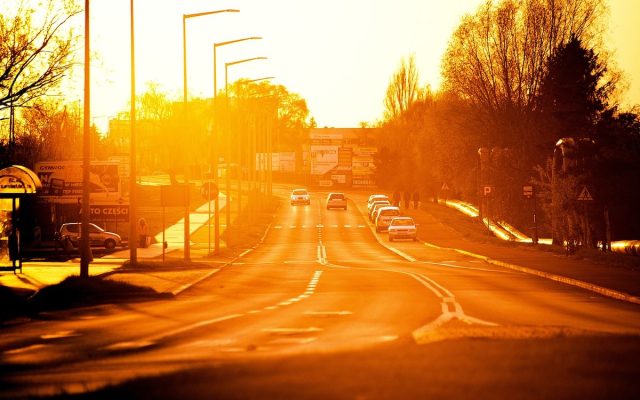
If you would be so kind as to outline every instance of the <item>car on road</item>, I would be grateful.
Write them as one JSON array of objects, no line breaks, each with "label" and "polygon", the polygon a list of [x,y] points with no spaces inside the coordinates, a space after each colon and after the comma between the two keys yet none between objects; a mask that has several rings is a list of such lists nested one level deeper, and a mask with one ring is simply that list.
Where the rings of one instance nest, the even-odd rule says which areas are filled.
[{"label": "car on road", "polygon": [[[108,250],[112,250],[118,246],[122,246],[122,240],[119,234],[106,231],[100,227],[92,223],[89,223],[89,233],[90,245],[95,246],[101,246]],[[59,232],[60,238],[63,239],[67,238],[71,240],[72,244],[77,248],[79,244],[80,238],[81,223],[66,223],[61,226]]]},{"label": "car on road", "polygon": [[388,227],[388,235],[389,241],[393,241],[397,239],[410,239],[416,242],[417,238],[417,226],[415,222],[412,217],[402,216],[391,219],[390,223]]},{"label": "car on road", "polygon": [[375,222],[375,216],[378,209],[385,206],[391,206],[391,203],[387,200],[380,200],[372,203],[371,207],[369,211],[369,218],[371,222]]},{"label": "car on road", "polygon": [[375,226],[376,232],[386,231],[392,219],[401,215],[399,207],[391,206],[386,206],[380,208],[377,212],[375,220]]},{"label": "car on road", "polygon": [[344,193],[339,193],[333,192],[328,194],[326,201],[326,209],[328,210],[332,208],[341,208],[347,211],[347,199]]},{"label": "car on road", "polygon": [[370,211],[374,202],[384,200],[390,201],[387,195],[381,194],[373,194],[369,196],[367,204],[367,208],[368,212]]},{"label": "car on road", "polygon": [[307,190],[305,189],[295,189],[291,192],[290,199],[291,205],[301,204],[308,205],[310,204],[310,196]]}]

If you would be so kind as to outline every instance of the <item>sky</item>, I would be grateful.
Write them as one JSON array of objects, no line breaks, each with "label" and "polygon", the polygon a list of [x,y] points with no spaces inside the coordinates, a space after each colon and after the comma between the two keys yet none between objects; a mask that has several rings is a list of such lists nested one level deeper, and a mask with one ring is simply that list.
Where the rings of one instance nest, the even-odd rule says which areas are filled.
[{"label": "sky", "polygon": [[[254,36],[263,38],[217,48],[217,81],[219,90],[224,88],[224,63],[255,57],[269,58],[229,67],[229,82],[239,78],[256,79],[273,76],[273,83],[283,85],[306,100],[311,113],[320,127],[357,127],[362,122],[374,122],[382,118],[384,96],[391,76],[398,68],[402,58],[414,54],[422,85],[430,84],[436,90],[440,83],[440,63],[450,37],[463,15],[474,12],[484,0],[235,0],[135,0],[136,70],[137,92],[142,93],[149,82],[155,82],[174,98],[182,98],[182,14],[238,8],[240,13],[221,13],[187,20],[187,66],[189,95],[210,98],[213,92],[213,43]],[[119,112],[128,110],[130,74],[129,0],[91,0],[92,100],[93,121],[100,127]],[[640,35],[640,0],[610,0],[610,26],[606,42],[625,78],[629,89],[622,101],[627,104],[640,104],[640,47],[636,44]],[[82,28],[83,18],[81,14],[76,21]]]}]

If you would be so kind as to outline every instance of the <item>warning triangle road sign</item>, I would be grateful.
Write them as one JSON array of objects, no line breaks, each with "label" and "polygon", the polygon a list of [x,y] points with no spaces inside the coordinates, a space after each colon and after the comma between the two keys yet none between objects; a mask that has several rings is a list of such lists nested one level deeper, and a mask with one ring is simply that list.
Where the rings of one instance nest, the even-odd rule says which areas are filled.
[{"label": "warning triangle road sign", "polygon": [[583,186],[582,190],[577,198],[577,200],[582,201],[592,201],[593,199],[586,186]]},{"label": "warning triangle road sign", "polygon": [[445,183],[444,182],[441,188],[442,191],[448,191],[449,189],[448,185]]}]

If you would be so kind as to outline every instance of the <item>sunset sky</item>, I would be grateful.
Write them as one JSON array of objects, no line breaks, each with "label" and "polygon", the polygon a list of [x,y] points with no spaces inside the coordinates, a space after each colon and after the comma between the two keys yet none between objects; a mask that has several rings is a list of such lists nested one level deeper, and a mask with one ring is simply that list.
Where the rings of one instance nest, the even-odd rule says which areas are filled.
[{"label": "sunset sky", "polygon": [[[428,83],[436,89],[440,83],[440,62],[450,37],[464,14],[474,12],[483,0],[426,1],[420,0],[255,0],[233,1],[203,0],[136,0],[136,31],[137,89],[140,94],[149,82],[156,82],[173,97],[182,98],[182,14],[232,8],[240,9],[241,13],[225,13],[192,19],[187,21],[189,91],[193,96],[211,97],[213,90],[213,43],[251,36],[261,36],[265,39],[218,48],[218,89],[224,87],[224,62],[261,56],[269,58],[231,67],[229,80],[275,76],[274,83],[281,84],[306,99],[311,112],[319,126],[344,127],[358,126],[361,121],[374,122],[382,117],[383,99],[388,82],[403,57],[414,53],[423,85]],[[126,110],[129,98],[129,0],[91,0],[91,42],[94,59],[92,67],[92,113],[97,124],[102,126],[119,111]],[[634,104],[640,103],[640,50],[636,42],[640,35],[640,2],[633,0],[610,0],[611,18],[607,41],[630,87],[623,101]]]}]

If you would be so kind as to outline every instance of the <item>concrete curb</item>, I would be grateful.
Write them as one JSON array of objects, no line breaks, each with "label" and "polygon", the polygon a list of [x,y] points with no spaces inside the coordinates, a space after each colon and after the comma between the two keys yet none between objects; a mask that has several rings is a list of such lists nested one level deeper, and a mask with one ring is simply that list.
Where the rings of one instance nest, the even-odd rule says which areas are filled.
[{"label": "concrete curb", "polygon": [[488,263],[506,268],[528,274],[548,279],[594,292],[603,296],[635,304],[640,304],[640,297],[634,296],[627,293],[604,287],[584,281],[555,274],[541,271],[530,268],[493,259],[489,257],[464,250],[455,248],[443,247],[422,241],[426,246],[442,250],[447,250],[454,251],[458,253],[482,260]]}]

